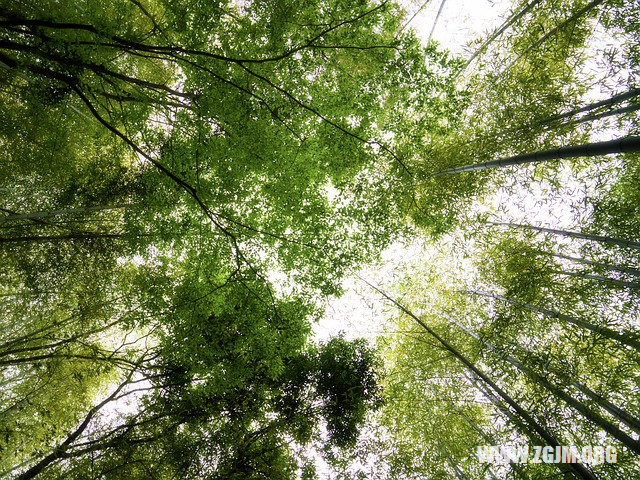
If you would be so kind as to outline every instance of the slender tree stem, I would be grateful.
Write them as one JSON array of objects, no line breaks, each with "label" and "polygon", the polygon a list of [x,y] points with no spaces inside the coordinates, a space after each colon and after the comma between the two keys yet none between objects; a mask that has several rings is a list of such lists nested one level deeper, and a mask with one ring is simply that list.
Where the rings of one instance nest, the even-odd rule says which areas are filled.
[{"label": "slender tree stem", "polygon": [[486,223],[490,225],[505,226],[512,228],[517,228],[533,230],[541,232],[550,233],[561,236],[572,238],[581,239],[603,243],[609,245],[614,245],[636,249],[640,249],[640,242],[633,241],[600,235],[583,233],[557,229],[504,222],[497,222],[487,221]]},{"label": "slender tree stem", "polygon": [[[549,446],[555,446],[561,445],[554,436],[536,421],[533,417],[482,371],[456,349],[441,337],[424,322],[404,306],[370,283],[358,276],[361,280],[393,304],[401,311],[409,316],[414,320],[426,331],[441,344],[443,348],[449,352],[469,370],[477,376],[507,403],[531,429],[545,441]],[[572,469],[580,478],[592,480],[596,480],[592,473],[581,463],[557,465],[565,474],[568,468]]]},{"label": "slender tree stem", "polygon": [[540,313],[551,318],[556,318],[580,327],[586,329],[610,339],[616,341],[640,351],[640,342],[634,338],[629,338],[629,334],[621,334],[609,328],[593,324],[590,322],[545,308],[518,301],[496,294],[476,291],[474,290],[466,290],[465,293],[469,294],[498,300],[536,312]]},{"label": "slender tree stem", "polygon": [[581,145],[561,147],[532,153],[522,154],[481,163],[449,169],[433,173],[432,176],[436,176],[475,171],[510,166],[536,163],[544,161],[581,157],[590,157],[594,156],[627,153],[640,151],[640,137],[631,136],[618,139]]}]

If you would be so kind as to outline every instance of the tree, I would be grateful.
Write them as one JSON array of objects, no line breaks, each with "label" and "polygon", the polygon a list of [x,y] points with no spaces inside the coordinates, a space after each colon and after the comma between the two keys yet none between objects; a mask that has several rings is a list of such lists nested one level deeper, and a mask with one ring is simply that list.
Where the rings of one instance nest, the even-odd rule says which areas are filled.
[{"label": "tree", "polygon": [[[458,361],[469,371],[471,375],[476,376],[486,389],[487,395],[491,398],[498,397],[505,407],[515,412],[515,418],[525,426],[525,433],[531,432],[532,436],[542,439],[547,445],[554,446],[560,445],[558,439],[542,425],[501,387],[453,345],[438,334],[422,320],[401,304],[373,285],[369,285],[405,314],[409,316],[432,337],[436,340],[438,344]],[[558,468],[565,474],[571,472],[578,477],[592,479],[596,477],[581,463],[573,464],[559,464]]]},{"label": "tree", "polygon": [[[12,478],[154,478],[317,478],[314,465],[320,455],[344,478],[367,478],[368,459],[355,466],[350,460],[374,457],[377,478],[549,478],[635,478],[638,469],[637,334],[638,295],[637,154],[637,16],[628,3],[614,0],[517,1],[505,21],[468,60],[454,58],[431,41],[423,47],[402,21],[402,9],[392,2],[316,0],[295,7],[277,0],[194,2],[120,0],[46,4],[29,0],[18,5],[0,1],[0,152],[5,160],[0,166],[0,303],[0,384],[8,392],[0,401],[0,476]],[[311,324],[324,314],[318,304],[341,291],[342,279],[396,240],[415,233],[448,253],[431,265],[421,264],[398,282],[392,295],[374,286],[396,310],[377,349],[341,336],[320,344],[311,341]],[[481,465],[473,455],[476,445],[504,441],[553,445],[610,443],[622,449],[616,465]],[[622,39],[619,51],[603,52],[602,71],[590,74],[590,46],[602,29]],[[539,226],[535,208],[559,205],[565,215],[548,215],[549,227]],[[616,141],[601,141],[610,126],[621,132]],[[590,98],[595,84],[603,87],[603,98]],[[378,358],[378,347],[387,363],[386,376]]]},{"label": "tree", "polygon": [[[366,413],[377,404],[374,355],[361,343],[336,340],[314,350],[308,339],[309,325],[318,315],[312,300],[340,290],[340,280],[349,267],[377,253],[405,229],[401,223],[412,200],[413,165],[420,160],[416,138],[441,130],[440,123],[457,112],[440,93],[459,98],[450,80],[456,62],[433,46],[422,48],[412,33],[397,34],[399,8],[392,3],[317,1],[292,9],[280,2],[215,2],[207,4],[123,0],[108,4],[89,0],[76,4],[0,4],[0,59],[3,70],[0,98],[5,114],[0,122],[3,198],[0,239],[2,299],[10,304],[0,326],[7,335],[1,349],[2,381],[11,387],[2,419],[4,476],[49,478],[90,472],[112,478],[194,476],[291,478],[301,469],[301,449],[312,442],[320,446],[315,417],[322,413],[336,452],[352,445]],[[54,405],[62,409],[33,435],[27,429]],[[135,413],[117,418],[106,412],[130,399]],[[340,388],[325,378],[340,371]]]},{"label": "tree", "polygon": [[[5,62],[14,71],[66,93],[63,98],[91,118],[124,147],[160,174],[162,182],[146,168],[145,176],[152,175],[147,189],[167,198],[166,188],[177,188],[191,198],[180,201],[196,215],[203,215],[227,240],[260,242],[271,245],[282,262],[296,263],[293,257],[313,257],[309,266],[330,263],[333,270],[341,271],[346,260],[331,252],[346,239],[318,229],[327,224],[322,218],[337,214],[350,221],[366,212],[368,218],[396,218],[412,197],[400,194],[410,186],[415,136],[435,129],[442,116],[451,112],[433,100],[433,92],[451,88],[444,78],[435,77],[422,60],[425,54],[447,69],[450,60],[433,50],[421,49],[412,35],[390,38],[394,20],[391,5],[353,7],[321,2],[293,11],[278,5],[248,5],[241,18],[217,4],[196,13],[208,29],[186,31],[184,10],[161,2],[142,10],[134,3],[124,2],[110,11],[97,6],[91,15],[63,8],[45,12],[34,4],[27,15],[4,8],[3,17]],[[362,228],[368,243],[380,246],[388,242],[389,228],[381,232],[378,223]],[[328,186],[341,191],[342,210],[327,204],[324,189]],[[245,48],[262,37],[268,42],[252,52]],[[245,21],[253,15],[271,20],[269,25]],[[379,139],[394,132],[394,140],[388,146]],[[435,107],[415,117],[427,101]],[[319,238],[336,239],[328,245],[314,244]],[[213,31],[220,39],[213,49],[209,43]],[[370,186],[357,172],[378,180]],[[245,188],[245,182],[262,183],[258,189]],[[379,178],[388,168],[397,175]],[[306,82],[299,82],[306,72],[314,72]],[[363,191],[370,193],[365,203],[360,198]],[[221,37],[233,34],[233,43]],[[370,33],[375,25],[382,33]],[[140,71],[138,76],[125,72]]]},{"label": "tree", "polygon": [[[290,478],[296,471],[295,450],[289,446],[288,434],[300,445],[309,444],[321,417],[325,419],[332,443],[341,448],[354,441],[365,412],[376,404],[376,373],[372,352],[362,343],[336,338],[314,349],[304,351],[307,334],[305,308],[299,301],[279,302],[275,311],[248,290],[236,279],[199,304],[197,309],[186,306],[171,313],[160,344],[130,364],[119,386],[89,411],[77,427],[50,452],[15,478],[56,478],[63,474],[76,475],[90,468],[109,478],[146,478],[151,472],[160,477],[177,474],[188,476],[208,475],[214,478],[259,478],[266,473],[277,478]],[[106,405],[141,391],[146,392],[136,410],[115,422],[105,422],[103,411]],[[256,289],[265,288],[256,280],[244,279]],[[338,373],[342,382],[336,383],[327,378]]]},{"label": "tree", "polygon": [[[635,275],[637,267],[633,162],[637,154],[614,149],[615,141],[599,143],[608,127],[615,126],[630,146],[637,143],[636,83],[620,67],[637,71],[637,58],[633,54],[635,17],[623,3],[595,1],[542,3],[538,9],[528,9],[530,2],[518,2],[514,15],[505,21],[510,35],[488,37],[492,50],[477,58],[475,71],[465,70],[471,101],[463,118],[467,128],[457,125],[452,133],[426,142],[424,166],[417,171],[419,209],[412,220],[432,242],[428,250],[446,251],[440,257],[421,252],[402,276],[395,265],[396,279],[385,278],[386,287],[374,287],[403,314],[388,313],[384,353],[392,372],[387,385],[385,413],[394,441],[416,443],[412,453],[424,452],[433,465],[427,475],[449,478],[489,478],[492,474],[470,458],[473,445],[487,444],[487,438],[498,438],[497,444],[610,444],[631,449],[613,465],[586,465],[584,470],[553,472],[540,465],[526,465],[519,471],[506,465],[493,475],[506,478],[548,478],[559,473],[569,478],[635,478],[637,474],[637,404],[622,400],[634,396],[633,376],[637,370],[636,318],[638,309]],[[605,68],[592,75],[582,69],[597,19],[621,37],[626,64],[615,51],[598,59]],[[601,86],[606,98],[596,99],[583,96],[591,85]],[[450,409],[433,407],[444,400]],[[494,427],[499,435],[482,435]],[[571,162],[545,162],[575,157]],[[540,217],[551,226],[537,226]],[[623,26],[622,13],[631,14]],[[466,445],[460,452],[453,446]]]},{"label": "tree", "polygon": [[[588,160],[572,161],[576,171],[614,159],[602,160],[598,155],[622,154],[626,148],[637,149],[635,102],[623,107],[613,108],[614,104],[633,98],[637,86],[632,82],[610,85],[618,76],[593,79],[593,73],[584,68],[589,54],[587,47],[596,24],[594,18],[617,16],[624,45],[633,46],[633,28],[621,26],[622,7],[620,2],[582,1],[552,2],[524,2],[517,2],[513,16],[506,20],[507,27],[498,34],[487,39],[492,48],[475,58],[475,70],[465,72],[466,94],[474,100],[468,103],[461,122],[457,123],[450,134],[442,138],[430,137],[425,143],[425,163],[417,170],[419,207],[413,215],[415,223],[437,237],[465,220],[461,214],[464,205],[509,184],[517,170],[514,166],[537,164],[527,170],[538,176],[554,177],[566,162],[541,162],[545,160],[593,156]],[[590,138],[591,132],[603,130],[606,124],[619,124],[627,135],[603,142],[602,137]],[[595,101],[583,97],[591,85],[600,84],[619,92],[604,100]],[[591,112],[580,117],[573,117],[582,112]],[[632,71],[637,62],[628,64]]]}]

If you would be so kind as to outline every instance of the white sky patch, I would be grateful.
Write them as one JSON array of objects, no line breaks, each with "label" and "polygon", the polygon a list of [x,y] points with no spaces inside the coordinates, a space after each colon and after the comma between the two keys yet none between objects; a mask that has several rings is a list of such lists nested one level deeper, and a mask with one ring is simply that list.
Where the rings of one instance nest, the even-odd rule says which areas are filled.
[{"label": "white sky patch", "polygon": [[[362,337],[366,338],[371,342],[384,331],[383,319],[385,318],[384,311],[388,306],[379,300],[379,296],[361,280],[355,276],[351,276],[344,281],[345,294],[339,298],[331,298],[327,303],[325,316],[314,328],[314,334],[317,340],[325,340],[343,331],[346,338],[351,339]],[[396,277],[396,273],[404,262],[415,258],[422,253],[422,247],[418,242],[408,245],[398,242],[390,246],[383,252],[380,263],[370,265],[359,272],[359,276],[374,285],[379,285],[383,279],[387,281]]]},{"label": "white sky patch", "polygon": [[[512,0],[449,0],[445,2],[434,29],[433,28],[442,0],[428,0],[425,7],[412,19],[408,26],[414,29],[420,38],[426,42],[431,31],[433,29],[432,39],[436,40],[445,48],[449,50],[454,54],[465,56],[469,51],[467,45],[470,41],[483,36],[501,23],[502,17],[512,5]],[[405,6],[408,12],[407,21],[424,4],[424,0],[410,1],[405,0],[400,3]]]}]

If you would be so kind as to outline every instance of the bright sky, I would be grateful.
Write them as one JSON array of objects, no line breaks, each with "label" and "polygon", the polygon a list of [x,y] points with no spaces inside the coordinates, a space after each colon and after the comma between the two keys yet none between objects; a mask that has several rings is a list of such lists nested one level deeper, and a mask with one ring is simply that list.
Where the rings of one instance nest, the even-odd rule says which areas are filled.
[{"label": "bright sky", "polygon": [[401,0],[409,13],[408,19],[424,5],[424,6],[410,23],[409,26],[413,27],[422,39],[427,40],[436,19],[438,11],[442,4],[442,10],[434,29],[432,38],[438,41],[443,46],[456,54],[465,56],[469,49],[465,47],[468,42],[482,36],[500,24],[502,15],[512,6],[513,0],[443,0],[414,0]]}]

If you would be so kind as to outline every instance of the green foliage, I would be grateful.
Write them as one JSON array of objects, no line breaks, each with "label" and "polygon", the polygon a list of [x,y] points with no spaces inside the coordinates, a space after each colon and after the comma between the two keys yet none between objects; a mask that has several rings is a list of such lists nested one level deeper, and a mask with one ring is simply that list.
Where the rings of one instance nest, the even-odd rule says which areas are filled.
[{"label": "green foliage", "polygon": [[594,202],[593,228],[599,231],[604,231],[614,237],[623,238],[640,238],[640,188],[640,171],[637,154],[629,154],[626,158],[614,185]]},{"label": "green foliage", "polygon": [[363,340],[357,340],[349,342],[340,337],[335,337],[325,344],[320,346],[316,361],[318,372],[317,385],[316,390],[323,403],[321,409],[327,421],[327,427],[333,442],[339,447],[353,446],[357,439],[359,429],[365,418],[366,413],[373,408],[379,407],[381,398],[379,394],[377,363],[374,351],[369,348]]},{"label": "green foliage", "polygon": [[[10,478],[209,479],[317,479],[320,455],[343,478],[484,478],[517,476],[517,468],[488,470],[471,455],[478,444],[537,439],[535,423],[567,443],[625,442],[622,433],[638,429],[608,404],[622,405],[627,414],[638,418],[637,383],[637,255],[607,244],[576,247],[534,234],[480,232],[472,225],[477,205],[499,190],[513,196],[544,181],[560,188],[562,164],[537,165],[525,181],[511,169],[443,175],[450,168],[580,142],[614,124],[590,120],[613,117],[619,102],[586,109],[583,117],[569,112],[582,104],[595,81],[634,89],[637,75],[637,15],[628,2],[609,0],[591,9],[587,0],[545,1],[521,17],[478,60],[475,72],[432,42],[424,46],[402,22],[404,11],[392,2],[327,0],[303,2],[134,0],[59,2],[0,2],[0,304],[0,388],[0,476]],[[473,274],[463,281],[452,274],[456,266],[422,265],[396,287],[419,317],[396,316],[378,348],[339,336],[320,344],[311,341],[312,324],[322,317],[321,300],[341,292],[343,278],[413,231],[447,243],[458,226],[463,229]],[[600,235],[638,239],[638,171],[630,153],[611,182],[600,162],[575,161],[567,170],[591,173],[606,188],[589,198],[594,213],[577,218],[577,228]],[[613,79],[608,83],[584,73],[597,21],[624,40],[604,56]],[[504,396],[472,374],[461,358],[468,358],[528,410],[531,420],[504,405]],[[632,478],[638,461],[625,452],[617,464],[593,470],[605,478]],[[633,107],[614,118],[620,131],[638,133]],[[556,475],[553,465],[527,469],[533,479]],[[561,391],[584,406],[568,403]]]},{"label": "green foliage", "polygon": [[506,238],[488,248],[483,259],[478,262],[478,268],[482,275],[505,288],[505,296],[534,304],[538,300],[545,300],[553,297],[553,284],[557,283],[553,272],[559,267],[553,263],[553,257],[544,254],[544,247],[538,248],[523,240],[512,238]]},{"label": "green foliage", "polygon": [[[318,413],[324,413],[333,444],[352,445],[367,410],[376,404],[372,354],[362,345],[337,341],[316,351],[309,345],[310,323],[319,317],[312,300],[338,290],[346,269],[375,255],[398,235],[410,196],[408,168],[419,151],[415,142],[417,108],[449,86],[436,49],[423,50],[413,35],[396,36],[398,6],[387,4],[318,1],[292,8],[281,2],[87,2],[0,4],[0,40],[2,120],[0,126],[2,209],[0,244],[2,292],[9,304],[0,327],[8,334],[2,350],[3,378],[12,393],[3,400],[3,476],[82,476],[90,470],[110,478],[187,477],[236,478],[292,478],[299,469],[296,450],[287,443],[291,437],[302,447],[317,439]],[[129,399],[136,414],[103,414],[103,407]],[[426,113],[418,129],[435,129],[444,108]],[[327,383],[328,367],[341,372],[339,389]],[[277,286],[268,280],[274,273],[284,279]]]}]

